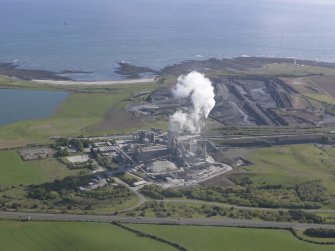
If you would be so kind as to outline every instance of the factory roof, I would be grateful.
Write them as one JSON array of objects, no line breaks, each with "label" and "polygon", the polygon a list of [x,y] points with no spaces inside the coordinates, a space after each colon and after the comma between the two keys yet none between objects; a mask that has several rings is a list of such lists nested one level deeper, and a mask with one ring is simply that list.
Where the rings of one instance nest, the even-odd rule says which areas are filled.
[{"label": "factory roof", "polygon": [[133,185],[134,186],[138,186],[143,185],[147,183],[145,180],[141,180],[141,181],[134,182]]},{"label": "factory roof", "polygon": [[200,135],[181,135],[177,137],[177,140],[180,141],[189,141],[193,139],[196,139],[200,137]]},{"label": "factory roof", "polygon": [[94,145],[92,146],[97,147],[109,146],[113,145],[109,142],[97,142],[92,144]]},{"label": "factory roof", "polygon": [[89,156],[85,154],[84,155],[76,156],[66,157],[66,159],[72,163],[84,163],[88,161],[89,160]]},{"label": "factory roof", "polygon": [[114,146],[104,146],[96,148],[99,150],[97,151],[104,152],[111,152],[116,151]]},{"label": "factory roof", "polygon": [[175,164],[169,161],[165,160],[163,161],[156,161],[152,163],[148,166],[148,172],[155,173],[164,173],[178,170],[178,169]]},{"label": "factory roof", "polygon": [[146,152],[155,151],[167,150],[167,146],[163,145],[152,145],[154,146],[143,147],[141,148],[142,152]]}]

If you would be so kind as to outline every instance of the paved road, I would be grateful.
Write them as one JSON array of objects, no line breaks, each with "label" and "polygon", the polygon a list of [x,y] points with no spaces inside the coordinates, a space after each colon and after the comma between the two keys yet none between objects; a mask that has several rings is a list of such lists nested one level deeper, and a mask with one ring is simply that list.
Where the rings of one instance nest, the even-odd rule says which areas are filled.
[{"label": "paved road", "polygon": [[335,225],[295,223],[289,222],[270,222],[264,221],[244,220],[224,218],[222,219],[195,219],[185,218],[181,219],[167,218],[153,218],[131,217],[104,215],[81,215],[59,214],[37,213],[14,212],[0,211],[0,219],[26,219],[30,216],[30,220],[53,221],[69,221],[92,222],[101,222],[110,223],[115,221],[125,223],[152,224],[169,224],[188,225],[211,226],[226,226],[235,227],[268,228],[293,228],[302,229],[311,227],[316,228],[320,227],[330,229],[335,229]]},{"label": "paved road", "polygon": [[125,209],[119,210],[119,212],[124,212],[133,210],[139,207],[146,202],[146,201],[145,197],[134,188],[129,186],[129,185],[119,179],[115,177],[114,178],[114,179],[117,183],[122,184],[129,188],[138,198],[138,202],[134,205]]}]

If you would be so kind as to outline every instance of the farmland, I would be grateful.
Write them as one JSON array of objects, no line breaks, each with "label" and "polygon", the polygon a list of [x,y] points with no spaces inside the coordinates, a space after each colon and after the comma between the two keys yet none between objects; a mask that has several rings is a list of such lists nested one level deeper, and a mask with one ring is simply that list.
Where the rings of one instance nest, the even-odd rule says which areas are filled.
[{"label": "farmland", "polygon": [[[2,250],[110,250],[149,250],[176,250],[171,247],[155,240],[140,236],[114,225],[102,223],[64,222],[33,222],[11,221],[0,221],[0,238],[1,246],[7,248]],[[315,250],[322,251],[334,250],[332,246],[313,244],[299,240],[286,230],[255,229],[241,228],[211,227],[160,225],[127,224],[127,226],[140,231],[146,234],[150,234],[171,241],[180,245],[191,251],[203,250],[214,251],[219,250],[260,251],[264,250],[311,251]]]},{"label": "farmland", "polygon": [[76,171],[72,171],[68,169],[62,164],[55,159],[51,159],[28,161],[23,161],[18,154],[14,151],[0,151],[0,173],[1,171],[0,180],[1,185],[9,186],[23,184],[35,184],[50,181],[57,179],[63,178],[66,176],[71,175],[76,173]]},{"label": "farmland", "polygon": [[74,223],[64,222],[60,223],[52,222],[31,222],[9,221],[0,221],[0,250],[31,250],[35,251],[42,250],[83,250],[109,250],[113,251],[128,250],[139,250],[154,251],[159,250],[166,251],[174,249],[165,244],[149,239],[140,237],[123,229],[110,224],[86,223]]},{"label": "farmland", "polygon": [[228,250],[251,251],[259,251],[266,250],[279,251],[283,250],[292,251],[329,251],[334,249],[334,246],[324,246],[315,244],[311,244],[297,239],[288,231],[284,230],[252,229],[240,228],[200,227],[194,226],[172,226],[150,225],[136,225],[134,224],[130,226],[143,232],[153,234],[159,237],[178,243],[189,250],[196,251],[208,250],[206,251]]},{"label": "farmland", "polygon": [[247,155],[249,160],[255,163],[251,166],[245,167],[242,170],[254,181],[258,183],[264,182],[268,184],[294,184],[308,180],[322,180],[322,182],[330,191],[335,192],[335,186],[333,178],[335,171],[334,165],[335,157],[335,148],[331,147],[321,147],[313,145],[291,145],[287,146],[282,146],[267,148],[261,148],[250,151]]}]

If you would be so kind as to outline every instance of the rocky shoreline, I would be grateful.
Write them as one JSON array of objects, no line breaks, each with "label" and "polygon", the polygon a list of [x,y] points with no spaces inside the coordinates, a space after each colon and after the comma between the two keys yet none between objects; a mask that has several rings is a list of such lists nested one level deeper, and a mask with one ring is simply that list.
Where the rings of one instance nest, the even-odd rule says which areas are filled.
[{"label": "rocky shoreline", "polygon": [[92,73],[90,72],[81,71],[65,70],[60,72],[56,72],[44,70],[23,69],[19,68],[18,69],[19,65],[11,63],[0,63],[0,75],[4,75],[9,77],[13,77],[24,80],[31,80],[35,79],[44,80],[61,80],[68,81],[73,80],[69,77],[63,76],[60,75],[67,74],[88,73]]},{"label": "rocky shoreline", "polygon": [[[237,58],[223,59],[212,58],[204,60],[186,60],[176,64],[167,66],[159,70],[155,70],[148,67],[134,65],[128,62],[123,61],[118,63],[118,67],[114,69],[114,72],[129,79],[142,79],[144,74],[146,74],[145,78],[156,76],[162,77],[170,75],[180,75],[195,70],[201,71],[216,70],[245,71],[255,69],[259,69],[269,64],[280,64],[284,63],[291,64],[295,63],[301,65],[323,67],[335,69],[335,63],[289,58],[276,58],[254,57],[235,57]],[[74,80],[67,76],[61,76],[63,75],[81,73],[91,73],[93,72],[67,70],[59,72],[56,72],[44,70],[36,70],[17,68],[20,66],[12,63],[11,63],[0,63],[0,75],[3,75],[24,80],[50,80],[69,81]]]},{"label": "rocky shoreline", "polygon": [[313,66],[330,68],[335,70],[335,63],[323,62],[290,58],[277,58],[255,57],[235,57],[237,58],[222,59],[212,58],[205,60],[187,60],[180,63],[165,67],[159,71],[159,76],[176,75],[185,74],[185,72],[192,70],[204,71],[211,70],[222,70],[224,69],[234,71],[246,71],[254,69],[260,69],[266,65],[273,64],[293,64]]}]

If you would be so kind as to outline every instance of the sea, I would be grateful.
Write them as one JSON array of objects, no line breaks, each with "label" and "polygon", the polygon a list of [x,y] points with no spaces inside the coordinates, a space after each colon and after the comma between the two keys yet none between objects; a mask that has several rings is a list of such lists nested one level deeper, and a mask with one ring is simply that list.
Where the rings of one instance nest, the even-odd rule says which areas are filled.
[{"label": "sea", "polygon": [[126,61],[136,65],[145,66],[157,69],[186,60],[201,60],[213,57],[218,58],[228,58],[241,56],[290,57],[335,62],[335,1],[329,0],[128,0],[0,0],[0,62],[10,62],[18,64],[20,68],[59,71],[66,70],[87,71],[92,73],[73,74],[73,78],[80,80],[106,80],[124,78],[114,72],[118,62]]}]

